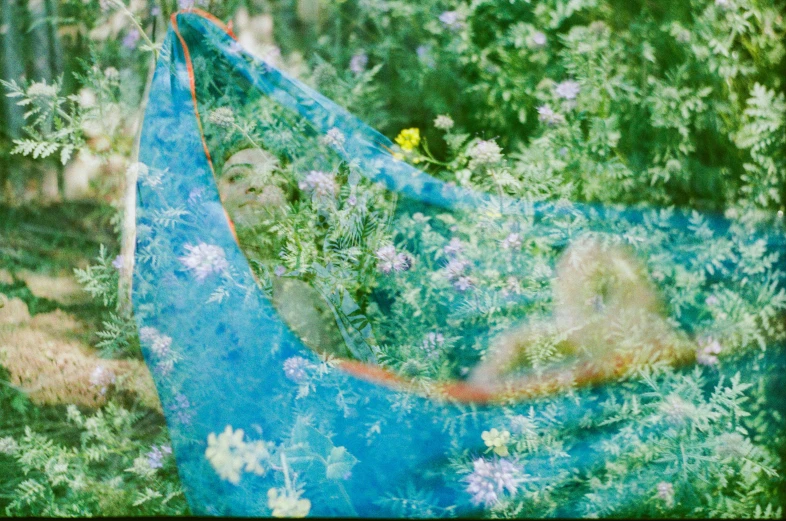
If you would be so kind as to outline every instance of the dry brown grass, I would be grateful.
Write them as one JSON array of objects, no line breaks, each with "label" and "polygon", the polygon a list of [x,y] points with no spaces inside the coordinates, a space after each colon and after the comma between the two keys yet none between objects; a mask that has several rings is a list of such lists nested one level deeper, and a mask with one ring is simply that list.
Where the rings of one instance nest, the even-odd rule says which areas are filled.
[{"label": "dry brown grass", "polygon": [[[136,395],[143,404],[153,409],[162,411],[152,379],[144,362],[137,360],[111,360],[98,358],[96,350],[78,339],[78,334],[83,331],[84,325],[72,316],[60,310],[31,317],[24,302],[19,299],[9,299],[0,293],[0,303],[6,302],[0,310],[0,363],[9,371],[11,384],[26,392],[33,403],[42,405],[71,404],[96,407],[104,404],[112,386],[117,391],[127,391]],[[99,365],[116,376],[115,382],[102,393],[102,386],[90,381]]]}]

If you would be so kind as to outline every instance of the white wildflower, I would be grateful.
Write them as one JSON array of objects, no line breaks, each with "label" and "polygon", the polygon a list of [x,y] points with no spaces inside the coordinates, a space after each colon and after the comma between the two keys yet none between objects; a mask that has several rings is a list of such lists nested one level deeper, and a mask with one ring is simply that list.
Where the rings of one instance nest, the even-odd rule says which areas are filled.
[{"label": "white wildflower", "polygon": [[499,146],[494,140],[479,140],[467,150],[467,155],[471,158],[470,167],[481,166],[488,166],[493,165],[501,161],[503,157]]},{"label": "white wildflower", "polygon": [[228,424],[223,432],[216,437],[215,433],[210,433],[208,437],[208,447],[204,453],[211,465],[221,478],[234,484],[238,484],[240,480],[240,473],[246,463],[246,445],[243,440],[244,432],[241,428],[235,431]]},{"label": "white wildflower", "polygon": [[52,98],[56,96],[58,92],[57,85],[48,85],[45,81],[43,82],[37,82],[33,83],[28,87],[27,92],[27,96],[32,99],[39,98]]},{"label": "white wildflower", "polygon": [[193,271],[195,278],[199,281],[205,280],[210,274],[224,272],[229,266],[224,250],[221,247],[204,243],[200,243],[195,246],[187,243],[185,247],[187,254],[179,258],[180,262],[189,270]]},{"label": "white wildflower", "polygon": [[303,518],[310,512],[311,502],[307,499],[300,499],[300,493],[282,488],[272,488],[268,490],[268,505],[272,510],[272,516],[275,517]]},{"label": "white wildflower", "polygon": [[576,98],[580,91],[580,86],[578,82],[571,80],[566,80],[556,85],[554,91],[557,96],[564,99],[571,100]]},{"label": "white wildflower", "polygon": [[454,122],[449,115],[438,115],[434,121],[434,126],[438,129],[447,131],[454,127]]},{"label": "white wildflower", "polygon": [[522,241],[519,233],[510,233],[501,243],[501,247],[504,249],[511,249],[515,250],[521,248],[522,244]]},{"label": "white wildflower", "polygon": [[0,454],[11,455],[15,454],[19,448],[18,444],[13,437],[6,437],[0,438]]},{"label": "white wildflower", "polygon": [[334,147],[339,148],[343,147],[346,141],[346,136],[336,127],[329,129],[325,136],[323,136],[321,140],[323,144]]},{"label": "white wildflower", "polygon": [[555,126],[563,123],[566,121],[564,115],[554,112],[552,108],[548,105],[543,105],[537,109],[538,113],[538,117],[539,121],[546,124],[550,126]]},{"label": "white wildflower", "polygon": [[700,346],[697,350],[696,357],[698,363],[707,366],[713,366],[718,364],[719,360],[717,356],[722,350],[722,345],[715,339],[708,337]]},{"label": "white wildflower", "polygon": [[106,368],[102,365],[97,365],[92,373],[89,380],[92,387],[99,388],[102,395],[106,393],[108,386],[115,383],[116,379],[114,372]]},{"label": "white wildflower", "polygon": [[209,122],[221,128],[231,128],[235,122],[233,110],[227,107],[222,107],[212,111],[208,118]]},{"label": "white wildflower", "polygon": [[298,186],[302,190],[310,192],[314,195],[321,198],[334,196],[338,191],[338,187],[334,175],[320,171],[312,171],[306,176],[305,180],[300,182]]}]

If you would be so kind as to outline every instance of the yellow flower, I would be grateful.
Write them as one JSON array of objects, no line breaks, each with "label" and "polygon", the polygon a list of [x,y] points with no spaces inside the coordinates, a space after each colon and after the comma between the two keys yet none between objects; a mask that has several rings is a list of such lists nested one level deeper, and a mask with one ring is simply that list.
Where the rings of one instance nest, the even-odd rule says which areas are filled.
[{"label": "yellow flower", "polygon": [[394,141],[405,151],[409,152],[415,149],[420,144],[420,132],[418,128],[409,128],[401,131]]},{"label": "yellow flower", "polygon": [[487,447],[492,448],[497,455],[504,457],[509,455],[507,444],[510,440],[510,432],[506,430],[500,431],[493,427],[490,431],[484,431],[481,436]]}]

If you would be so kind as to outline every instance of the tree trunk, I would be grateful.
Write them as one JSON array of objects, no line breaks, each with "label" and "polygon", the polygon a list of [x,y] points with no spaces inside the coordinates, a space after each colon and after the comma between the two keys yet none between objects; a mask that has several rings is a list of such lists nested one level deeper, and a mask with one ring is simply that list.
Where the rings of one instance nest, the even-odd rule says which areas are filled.
[{"label": "tree trunk", "polygon": [[[0,23],[6,30],[0,33],[0,58],[2,65],[0,72],[0,77],[7,81],[19,81],[25,73],[24,55],[22,46],[20,22],[22,13],[20,6],[20,0],[0,0],[2,7]],[[2,117],[2,123],[0,127],[0,138],[10,146],[12,140],[20,137],[24,121],[22,107],[17,105],[14,99],[6,97],[3,91],[0,102],[0,113]],[[18,162],[10,158],[0,158],[0,199],[7,199],[9,202],[19,196],[19,183],[24,177]]]}]

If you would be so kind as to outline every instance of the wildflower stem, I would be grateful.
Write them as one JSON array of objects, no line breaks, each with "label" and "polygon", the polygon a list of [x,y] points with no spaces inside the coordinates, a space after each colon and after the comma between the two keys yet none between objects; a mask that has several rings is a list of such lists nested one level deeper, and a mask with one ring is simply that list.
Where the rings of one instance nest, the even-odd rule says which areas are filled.
[{"label": "wildflower stem", "polygon": [[158,59],[158,50],[157,48],[132,12],[121,2],[117,2],[117,4],[125,14],[129,17],[132,22],[136,27],[139,33],[151,49],[154,54],[155,61]]},{"label": "wildflower stem", "polygon": [[241,127],[236,123],[232,123],[236,130],[237,130],[256,148],[262,150],[262,148],[249,134],[246,130]]}]

